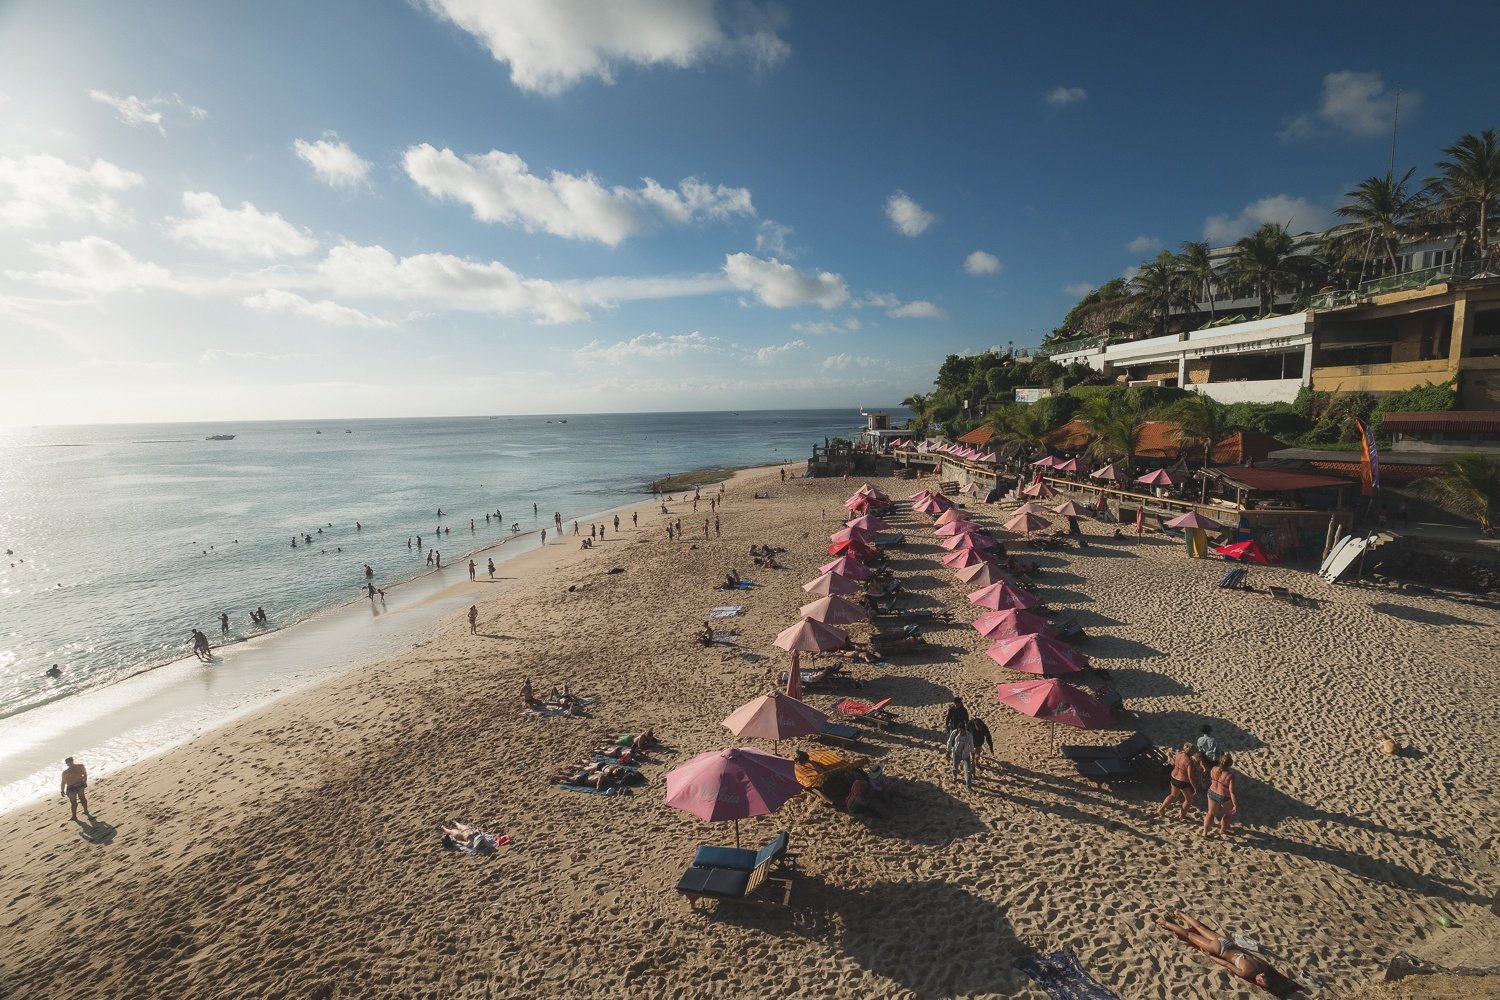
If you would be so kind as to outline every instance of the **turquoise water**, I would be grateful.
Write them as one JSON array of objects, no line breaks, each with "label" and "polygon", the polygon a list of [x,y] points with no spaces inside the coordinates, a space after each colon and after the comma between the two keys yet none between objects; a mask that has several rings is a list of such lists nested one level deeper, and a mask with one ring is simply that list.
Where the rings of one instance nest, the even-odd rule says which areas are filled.
[{"label": "turquoise water", "polygon": [[[803,461],[822,437],[850,435],[862,422],[857,412],[824,410],[727,413],[591,415],[29,428],[0,431],[0,549],[12,550],[0,563],[0,718],[130,676],[188,654],[190,630],[201,628],[217,646],[295,624],[336,605],[365,600],[365,563],[374,569],[373,584],[387,589],[426,572],[426,548],[438,548],[450,575],[463,573],[466,554],[510,537],[512,523],[528,534],[550,526],[553,510],[570,520],[640,499],[653,478],[698,468]],[[249,611],[264,606],[270,626],[251,625]],[[230,615],[231,635],[220,637],[219,613]],[[291,538],[311,533],[314,543],[291,548]],[[59,679],[44,676],[54,662],[63,669]],[[212,434],[234,434],[232,441],[205,441]]]}]

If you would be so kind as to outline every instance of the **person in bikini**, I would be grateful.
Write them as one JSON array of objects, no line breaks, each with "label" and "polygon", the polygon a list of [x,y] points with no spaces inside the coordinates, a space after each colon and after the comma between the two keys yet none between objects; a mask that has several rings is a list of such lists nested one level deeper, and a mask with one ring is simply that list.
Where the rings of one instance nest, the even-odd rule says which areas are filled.
[{"label": "person in bikini", "polygon": [[1228,836],[1231,817],[1237,814],[1238,808],[1235,786],[1235,776],[1231,769],[1233,761],[1231,755],[1226,753],[1218,761],[1209,776],[1208,799],[1203,831],[1205,837],[1209,836],[1215,818],[1219,817],[1221,835]]},{"label": "person in bikini", "polygon": [[81,804],[86,816],[92,817],[86,795],[88,778],[85,766],[76,763],[71,756],[65,759],[66,766],[61,776],[61,794],[67,798],[71,807],[73,821],[78,821],[78,809]]},{"label": "person in bikini", "polygon": [[1178,910],[1168,911],[1177,921],[1162,917],[1156,918],[1156,923],[1172,932],[1176,937],[1206,955],[1211,961],[1242,979],[1255,984],[1279,996],[1288,996],[1301,990],[1296,984],[1261,958],[1244,950],[1191,916]]},{"label": "person in bikini", "polygon": [[1193,754],[1193,743],[1184,743],[1174,760],[1169,778],[1170,786],[1168,794],[1156,811],[1158,817],[1163,816],[1174,800],[1180,797],[1182,801],[1180,818],[1185,820],[1198,791]]}]

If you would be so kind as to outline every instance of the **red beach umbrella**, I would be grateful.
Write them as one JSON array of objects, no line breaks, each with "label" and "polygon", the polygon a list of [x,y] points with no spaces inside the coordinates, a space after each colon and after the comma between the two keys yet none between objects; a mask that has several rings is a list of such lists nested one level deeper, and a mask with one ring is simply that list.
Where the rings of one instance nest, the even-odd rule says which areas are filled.
[{"label": "red beach umbrella", "polygon": [[1023,610],[1005,609],[985,613],[972,623],[972,627],[982,636],[996,640],[1020,635],[1033,634],[1051,635],[1050,628],[1043,618]]},{"label": "red beach umbrella", "polygon": [[943,525],[935,529],[934,534],[939,537],[950,537],[958,535],[974,533],[982,530],[973,521],[957,520]]},{"label": "red beach umbrella", "polygon": [[845,595],[857,593],[861,590],[856,582],[836,572],[828,571],[814,580],[803,585],[804,591],[825,596],[832,595]]},{"label": "red beach umbrella", "polygon": [[875,557],[876,551],[870,546],[855,539],[849,539],[843,541],[833,542],[828,546],[826,551],[831,555],[838,556],[849,556],[862,561],[869,561]]},{"label": "red beach umbrella", "polygon": [[985,587],[1002,581],[1014,583],[1011,577],[992,563],[982,562],[980,564],[958,569],[957,574],[962,581],[974,587]]},{"label": "red beach umbrella", "polygon": [[1165,469],[1160,469],[1136,478],[1136,482],[1153,486],[1161,486],[1174,485],[1180,481],[1180,477]]},{"label": "red beach umbrella", "polygon": [[846,522],[846,528],[855,529],[870,532],[874,532],[888,528],[888,523],[883,519],[877,516],[867,514]]},{"label": "red beach umbrella", "polygon": [[876,534],[860,529],[847,527],[835,532],[830,536],[830,542],[837,543],[852,541],[867,545],[873,543]]},{"label": "red beach umbrella", "polygon": [[1020,492],[1024,495],[1032,496],[1041,499],[1049,498],[1056,495],[1059,492],[1049,484],[1041,480],[1039,480],[1023,488]]},{"label": "red beach umbrella", "polygon": [[1104,481],[1120,483],[1124,481],[1124,477],[1115,463],[1110,463],[1089,474],[1090,478]]},{"label": "red beach umbrella", "polygon": [[1222,530],[1223,526],[1193,510],[1164,522],[1164,526],[1170,528],[1216,530]]},{"label": "red beach umbrella", "polygon": [[843,556],[826,563],[819,567],[820,574],[832,572],[847,577],[852,580],[863,580],[874,576],[874,571],[857,560],[849,557]]},{"label": "red beach umbrella", "polygon": [[1025,513],[1014,516],[1004,524],[1005,530],[1029,534],[1030,532],[1050,527],[1050,522],[1034,513]]},{"label": "red beach umbrella", "polygon": [[1047,676],[1081,672],[1088,667],[1088,658],[1061,642],[1043,633],[1028,633],[1000,639],[987,651],[987,655],[999,665],[1010,669]]},{"label": "red beach umbrella", "polygon": [[961,569],[972,566],[992,562],[994,557],[977,549],[969,548],[954,550],[943,557],[942,562],[947,566],[954,569]]},{"label": "red beach umbrella", "polygon": [[1026,514],[1035,514],[1042,515],[1050,512],[1049,509],[1033,501],[1028,501],[1015,508],[1012,512],[1013,515]]},{"label": "red beach umbrella", "polygon": [[1008,582],[1002,581],[984,587],[969,594],[967,599],[969,603],[996,610],[1016,609],[1021,610],[1039,606],[1041,602],[1035,595]]},{"label": "red beach umbrella", "polygon": [[1269,564],[1274,561],[1253,539],[1219,546],[1214,549],[1216,553],[1240,561],[1261,564]]},{"label": "red beach umbrella", "polygon": [[1107,707],[1087,693],[1054,678],[1034,681],[1003,682],[997,686],[997,697],[1000,702],[1034,718],[1084,729],[1107,728],[1114,722]]},{"label": "red beach umbrella", "polygon": [[779,745],[779,740],[817,733],[829,720],[825,714],[783,693],[773,691],[742,706],[724,720],[723,724],[737,737],[768,739]]},{"label": "red beach umbrella", "polygon": [[1085,508],[1078,505],[1075,501],[1070,500],[1052,509],[1052,513],[1060,516],[1069,517],[1079,517],[1088,516],[1092,513]]},{"label": "red beach umbrella", "polygon": [[847,634],[824,623],[807,619],[780,632],[774,641],[774,645],[787,651],[827,651],[845,648],[850,643]]},{"label": "red beach umbrella", "polygon": [[957,521],[964,521],[969,520],[969,515],[960,508],[954,507],[946,511],[938,517],[934,523],[941,526]]},{"label": "red beach umbrella", "polygon": [[869,617],[867,611],[837,595],[828,595],[801,607],[799,611],[805,618],[829,624],[846,624],[867,621]]},{"label": "red beach umbrella", "polygon": [[667,774],[665,804],[690,813],[708,822],[733,821],[737,846],[739,842],[738,823],[739,819],[768,815],[803,791],[796,780],[793,760],[750,748],[733,748],[705,752]]},{"label": "red beach umbrella", "polygon": [[1055,468],[1059,459],[1049,455],[1030,463],[1032,467],[1047,468]]},{"label": "red beach umbrella", "polygon": [[944,540],[941,544],[943,548],[952,551],[960,549],[979,549],[986,550],[995,548],[997,542],[985,535],[977,533],[967,533],[953,536]]}]

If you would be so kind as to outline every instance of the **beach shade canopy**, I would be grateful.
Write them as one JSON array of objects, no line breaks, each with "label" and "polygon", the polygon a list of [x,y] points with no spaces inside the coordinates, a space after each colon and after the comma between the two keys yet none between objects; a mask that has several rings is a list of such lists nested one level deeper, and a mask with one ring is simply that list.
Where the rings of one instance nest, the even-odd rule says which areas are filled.
[{"label": "beach shade canopy", "polygon": [[1042,515],[1050,513],[1049,509],[1033,501],[1028,501],[1015,508],[1012,512],[1013,515],[1028,514],[1035,514]]},{"label": "beach shade canopy", "polygon": [[1016,515],[1003,524],[1006,530],[1021,533],[1028,533],[1050,527],[1050,522],[1044,518],[1029,512]]},{"label": "beach shade canopy", "polygon": [[1136,482],[1152,486],[1162,486],[1175,485],[1180,481],[1180,477],[1165,469],[1160,469],[1136,478]]},{"label": "beach shade canopy", "polygon": [[1006,609],[986,612],[973,622],[972,626],[981,636],[997,640],[1021,635],[1034,634],[1050,635],[1050,629],[1043,618],[1023,610]]},{"label": "beach shade canopy", "polygon": [[1078,458],[1069,458],[1058,462],[1053,465],[1054,470],[1061,472],[1076,473],[1088,472],[1088,468],[1087,464]]},{"label": "beach shade canopy", "polygon": [[939,514],[948,509],[941,504],[932,496],[929,496],[913,502],[913,510],[919,513],[928,514]]},{"label": "beach shade canopy", "polygon": [[1228,558],[1240,561],[1261,564],[1269,564],[1273,561],[1254,540],[1247,540],[1215,547],[1215,552]]},{"label": "beach shade canopy", "polygon": [[1089,474],[1090,478],[1104,481],[1117,482],[1124,482],[1124,477],[1117,467],[1115,463],[1110,463]]},{"label": "beach shade canopy", "polygon": [[862,485],[855,493],[869,496],[879,501],[885,501],[889,499],[885,494],[868,482]]},{"label": "beach shade canopy", "polygon": [[738,845],[738,820],[771,814],[803,790],[796,780],[793,760],[747,747],[706,751],[667,774],[665,804],[690,813],[708,822],[733,821]]},{"label": "beach shade canopy", "polygon": [[1059,459],[1049,455],[1030,463],[1032,467],[1047,468],[1055,468]]},{"label": "beach shade canopy", "polygon": [[969,603],[995,610],[1004,610],[1008,609],[1023,610],[1038,606],[1042,603],[1036,596],[1007,581],[1000,581],[977,590],[969,594],[967,599]]},{"label": "beach shade canopy", "polygon": [[853,541],[867,545],[872,544],[876,536],[874,532],[856,528],[850,528],[846,527],[831,534],[830,541],[834,543]]},{"label": "beach shade canopy", "polygon": [[1045,499],[1057,495],[1058,491],[1049,484],[1042,480],[1038,480],[1022,488],[1020,492],[1024,495],[1035,497],[1041,499]]},{"label": "beach shade canopy", "polygon": [[987,492],[985,488],[971,481],[960,488],[960,492],[971,495]]},{"label": "beach shade canopy", "polygon": [[1014,583],[1013,579],[992,563],[986,561],[978,564],[957,569],[957,575],[963,582],[975,587],[985,587],[1002,581]]},{"label": "beach shade canopy", "polygon": [[977,549],[969,548],[961,548],[953,551],[942,557],[942,562],[950,568],[961,569],[994,561],[994,557],[990,554]]},{"label": "beach shade canopy", "polygon": [[1029,716],[1053,723],[1060,723],[1082,729],[1108,728],[1114,722],[1107,707],[1087,693],[1055,679],[1035,681],[1005,682],[997,685],[997,697],[999,701]]},{"label": "beach shade canopy", "polygon": [[804,591],[822,596],[837,595],[846,595],[859,592],[860,588],[855,581],[839,573],[831,571],[826,571],[817,578],[803,585]]},{"label": "beach shade canopy", "polygon": [[831,555],[838,557],[847,556],[863,561],[872,560],[877,555],[876,551],[872,546],[857,539],[849,539],[830,543],[826,550]]},{"label": "beach shade canopy", "polygon": [[1047,676],[1081,672],[1089,666],[1087,657],[1058,640],[1042,633],[1028,633],[1001,638],[987,650],[987,655],[1000,666],[1019,671]]},{"label": "beach shade canopy", "polygon": [[785,650],[800,652],[818,652],[842,649],[850,644],[846,633],[823,623],[803,618],[801,622],[779,633],[774,641],[774,645]]},{"label": "beach shade canopy", "polygon": [[874,576],[874,571],[857,560],[846,556],[842,556],[819,567],[820,573],[835,573],[853,580],[863,580]]},{"label": "beach shade canopy", "polygon": [[971,521],[963,520],[956,520],[938,527],[933,533],[939,537],[947,537],[978,532],[981,530],[978,525]]},{"label": "beach shade canopy", "polygon": [[845,523],[847,528],[860,530],[868,532],[874,532],[887,529],[890,525],[879,516],[867,514],[853,519]]},{"label": "beach shade canopy", "polygon": [[909,496],[909,499],[915,501],[927,498],[932,495],[930,490],[923,489]]},{"label": "beach shade canopy", "polygon": [[1092,512],[1070,500],[1065,502],[1057,507],[1052,509],[1052,513],[1060,516],[1069,517],[1079,517],[1088,516]]},{"label": "beach shade canopy", "polygon": [[947,538],[941,543],[942,547],[950,551],[961,549],[994,549],[997,544],[993,539],[985,535],[971,532],[957,535]]},{"label": "beach shade canopy", "polygon": [[836,595],[828,595],[803,606],[799,610],[803,617],[828,624],[846,624],[867,621],[869,616],[863,608]]},{"label": "beach shade canopy", "polygon": [[952,523],[956,521],[968,521],[970,517],[968,513],[957,507],[954,507],[947,510],[937,517],[934,523],[940,526]]},{"label": "beach shade canopy", "polygon": [[1200,514],[1196,511],[1190,511],[1162,523],[1168,528],[1215,530],[1222,530],[1222,525]]},{"label": "beach shade canopy", "polygon": [[866,496],[856,494],[845,501],[844,506],[850,510],[860,512],[865,511],[873,507],[875,502]]},{"label": "beach shade canopy", "polygon": [[755,699],[742,706],[724,720],[723,724],[737,737],[765,739],[775,741],[818,733],[829,720],[826,715],[799,700],[777,691]]}]

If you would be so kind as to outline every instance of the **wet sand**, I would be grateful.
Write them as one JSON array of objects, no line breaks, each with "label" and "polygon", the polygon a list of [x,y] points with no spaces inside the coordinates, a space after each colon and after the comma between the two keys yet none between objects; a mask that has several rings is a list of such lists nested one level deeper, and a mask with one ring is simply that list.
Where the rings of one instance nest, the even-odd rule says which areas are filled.
[{"label": "wet sand", "polygon": [[[805,796],[740,829],[747,844],[788,828],[797,857],[793,914],[692,913],[672,889],[698,843],[732,843],[732,833],[661,805],[664,773],[702,750],[735,744],[720,720],[772,685],[786,658],[770,640],[793,620],[854,482],[791,481],[754,470],[734,477],[721,515],[723,538],[668,544],[655,506],[591,551],[569,539],[512,561],[506,584],[474,583],[479,635],[455,612],[416,647],[275,703],[169,753],[96,781],[90,790],[102,843],[89,843],[56,798],[0,818],[0,900],[4,900],[0,993],[26,998],[86,990],[97,997],[880,996],[1042,996],[1012,966],[1018,956],[1066,947],[1119,996],[1263,996],[1212,967],[1150,922],[1168,904],[1259,941],[1286,969],[1317,977],[1331,997],[1366,991],[1398,950],[1440,960],[1460,941],[1468,954],[1495,954],[1495,779],[1483,762],[1496,758],[1495,609],[1405,594],[1329,587],[1305,571],[1255,567],[1251,582],[1307,594],[1311,607],[1216,589],[1223,563],[1188,561],[1179,544],[1157,537],[1114,539],[1096,522],[1091,549],[1042,554],[1038,594],[1091,632],[1085,651],[1112,674],[1133,713],[1120,731],[1059,734],[1060,741],[1108,743],[1139,727],[1163,745],[1182,742],[1208,721],[1240,762],[1242,817],[1231,840],[1204,842],[1193,825],[1155,818],[1151,792],[1081,783],[1053,752],[1050,728],[994,703],[995,667],[925,517],[897,516],[911,543],[892,558],[915,603],[956,613],[920,656],[856,669],[860,698],[892,698],[900,723],[865,740],[896,780],[887,818],[851,818]],[[650,726],[669,744],[649,759],[647,787],[618,799],[575,794],[548,785],[546,771],[579,758],[602,737]],[[950,783],[937,745],[945,703],[959,692],[994,729],[999,757],[968,790]],[[542,689],[565,682],[594,699],[587,719],[521,717],[516,694],[525,676]],[[489,860],[443,853],[434,825],[462,818],[514,840]],[[690,638],[715,603],[743,603],[741,648],[703,648]],[[786,548],[783,570],[754,570],[745,551],[765,541]],[[732,567],[759,584],[731,597],[711,588]],[[1394,757],[1376,749],[1386,732],[1408,750]],[[686,526],[697,522],[681,502],[669,505]],[[916,485],[876,482],[899,498]],[[808,694],[822,708],[839,695]]]}]

